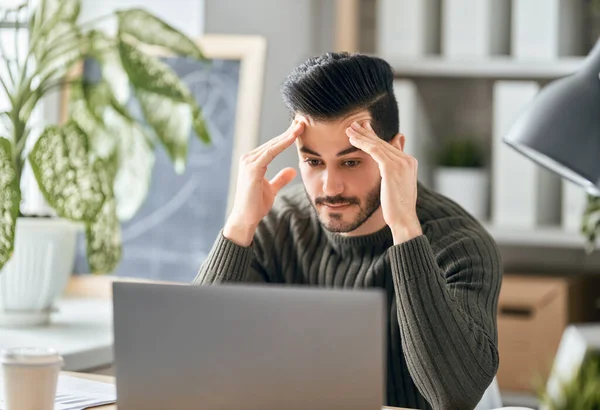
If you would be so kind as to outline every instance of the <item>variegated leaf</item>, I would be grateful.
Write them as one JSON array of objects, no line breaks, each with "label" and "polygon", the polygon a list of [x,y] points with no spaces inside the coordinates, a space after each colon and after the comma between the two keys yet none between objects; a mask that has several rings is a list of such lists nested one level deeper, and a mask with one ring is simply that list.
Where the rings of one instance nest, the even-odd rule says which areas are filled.
[{"label": "variegated leaf", "polygon": [[63,21],[70,22],[74,24],[79,16],[81,9],[81,0],[40,0],[32,17],[32,34],[33,36],[46,34],[52,30],[58,22]]},{"label": "variegated leaf", "polygon": [[[40,0],[37,9],[43,22],[54,20],[63,21],[68,21],[75,23],[81,10],[81,0]],[[52,25],[49,25],[48,29],[52,29]]]},{"label": "variegated leaf", "polygon": [[109,98],[103,97],[104,91],[98,91],[98,95],[92,97],[90,90],[86,93],[98,108],[102,104],[103,110],[96,111],[100,119],[89,111],[92,104],[84,98],[83,88],[76,86],[72,89],[71,112],[71,117],[89,137],[91,151],[98,158],[103,158],[113,165],[114,181],[114,191],[116,200],[117,214],[120,220],[125,221],[131,219],[142,205],[147,196],[153,168],[155,161],[154,149],[143,127],[134,121],[124,107],[113,101],[112,105],[106,106]]},{"label": "variegated leaf", "polygon": [[140,89],[169,98],[178,102],[189,102],[192,98],[190,92],[183,82],[171,68],[166,64],[158,59],[143,52],[132,45],[124,41],[119,41],[119,50],[122,63],[135,89]]},{"label": "variegated leaf", "polygon": [[[60,67],[54,63],[58,61],[66,61],[73,57],[69,55],[75,50],[80,51],[81,33],[76,24],[81,8],[81,0],[42,0],[40,5],[37,8],[34,17],[35,21],[31,35],[34,54],[38,63],[52,64],[52,67],[44,67],[43,72],[48,73]],[[51,52],[54,58],[47,58]]]},{"label": "variegated leaf", "polygon": [[209,144],[211,141],[202,112],[199,106],[194,103],[192,107],[192,115],[193,117],[192,121],[192,125],[196,135],[200,140],[206,144]]},{"label": "variegated leaf", "polygon": [[117,137],[116,155],[117,163],[117,171],[114,183],[114,191],[117,204],[117,214],[120,221],[127,221],[135,215],[146,199],[150,185],[155,161],[154,149],[148,142],[143,129],[140,125],[130,121],[114,112],[109,111],[106,121],[109,132]]},{"label": "variegated leaf", "polygon": [[115,150],[116,142],[116,136],[106,131],[102,118],[94,115],[90,110],[88,103],[85,98],[82,83],[73,83],[71,90],[71,98],[69,104],[69,114],[70,120],[74,122],[86,135],[88,140],[91,153],[98,157],[105,157]]},{"label": "variegated leaf", "polygon": [[37,69],[40,77],[45,82],[52,80],[55,82],[57,78],[62,78],[71,68],[76,63],[81,60],[87,48],[88,37],[81,33],[78,27],[68,22],[60,22],[51,34],[47,35],[43,41],[39,43],[36,49]]},{"label": "variegated leaf", "polygon": [[18,216],[21,196],[16,173],[13,163],[11,144],[7,139],[0,137],[0,270],[11,257],[14,247],[14,240],[16,225],[16,220]]},{"label": "variegated leaf", "polygon": [[31,166],[41,191],[47,201],[57,212],[59,216],[76,221],[90,222],[95,219],[104,201],[99,177],[94,171],[88,159],[88,143],[86,135],[74,122],[69,122],[63,129],[53,126],[47,127],[39,138],[29,156]]},{"label": "variegated leaf", "polygon": [[199,47],[189,37],[145,10],[137,8],[118,12],[119,34],[131,36],[141,43],[160,46],[165,48],[179,55],[187,56],[199,59],[205,59]]},{"label": "variegated leaf", "polygon": [[185,103],[177,102],[163,96],[140,89],[136,89],[136,94],[147,122],[151,125],[167,152],[174,164],[175,171],[180,174],[184,172],[187,160],[188,145],[191,126],[192,124],[192,111],[190,105]]},{"label": "variegated leaf", "polygon": [[100,211],[95,219],[86,225],[87,259],[91,272],[95,274],[103,274],[113,272],[120,261],[122,254],[121,227],[116,212],[116,202],[113,194],[111,174],[109,164],[102,160],[97,160],[94,164],[94,171],[100,178],[103,193],[105,198]]},{"label": "variegated leaf", "polygon": [[103,80],[109,85],[116,100],[121,104],[125,104],[130,99],[130,83],[126,72],[122,65],[117,44],[115,40],[106,36],[103,32],[94,30],[88,34],[90,45],[90,55],[94,57],[101,65],[102,75]]}]

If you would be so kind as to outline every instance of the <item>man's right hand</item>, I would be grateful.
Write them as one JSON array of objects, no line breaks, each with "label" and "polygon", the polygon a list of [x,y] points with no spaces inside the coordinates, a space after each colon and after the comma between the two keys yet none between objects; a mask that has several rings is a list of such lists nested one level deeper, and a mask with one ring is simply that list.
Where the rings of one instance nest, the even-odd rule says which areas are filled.
[{"label": "man's right hand", "polygon": [[226,238],[241,246],[249,246],[252,242],[255,231],[259,223],[272,208],[276,194],[295,177],[296,171],[292,168],[286,168],[281,171],[270,181],[265,178],[267,167],[273,159],[291,145],[302,133],[304,129],[304,122],[295,120],[284,133],[242,156],[239,163],[237,186],[232,211],[227,220],[223,233]]}]

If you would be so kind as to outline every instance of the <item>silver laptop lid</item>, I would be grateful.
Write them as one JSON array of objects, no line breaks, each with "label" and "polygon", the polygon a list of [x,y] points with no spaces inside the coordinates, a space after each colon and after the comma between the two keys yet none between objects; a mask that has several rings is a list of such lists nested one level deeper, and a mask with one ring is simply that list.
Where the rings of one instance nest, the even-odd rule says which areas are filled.
[{"label": "silver laptop lid", "polygon": [[167,285],[115,282],[113,286],[115,353],[118,405],[119,410],[157,409],[285,410],[359,410],[380,409],[383,402],[384,386],[384,293],[373,290],[338,290],[297,287],[235,285],[207,286]]}]

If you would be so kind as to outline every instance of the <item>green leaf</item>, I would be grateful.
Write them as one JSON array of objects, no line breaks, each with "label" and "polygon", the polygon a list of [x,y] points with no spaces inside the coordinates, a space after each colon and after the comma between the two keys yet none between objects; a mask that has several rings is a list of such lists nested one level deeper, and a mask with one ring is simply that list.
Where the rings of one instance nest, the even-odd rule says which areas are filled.
[{"label": "green leaf", "polygon": [[101,160],[97,160],[94,164],[94,171],[100,178],[102,189],[105,199],[101,209],[96,219],[86,225],[86,231],[87,253],[88,263],[92,273],[97,274],[103,274],[113,272],[120,261],[122,254],[121,227],[116,212],[116,201],[113,192],[112,186],[113,182],[112,180],[111,165],[105,161]]},{"label": "green leaf", "polygon": [[191,126],[192,124],[192,111],[190,105],[186,103],[176,102],[158,94],[138,89],[136,95],[141,106],[146,120],[151,126],[160,140],[174,164],[175,171],[180,174],[184,172],[187,160],[188,145]]},{"label": "green leaf", "polygon": [[7,139],[0,137],[0,270],[11,257],[14,249],[14,241],[16,222],[19,212],[19,208],[21,196],[16,173],[13,163],[11,144]]},{"label": "green leaf", "polygon": [[70,40],[72,36],[76,35],[79,31],[76,24],[81,8],[81,0],[42,0],[41,4],[37,7],[33,16],[32,29],[32,44],[35,56],[38,61],[54,46],[61,41]]},{"label": "green leaf", "polygon": [[78,82],[71,85],[71,96],[69,104],[69,118],[73,122],[86,134],[90,151],[97,156],[104,157],[113,152],[116,145],[116,137],[107,132],[102,120],[100,112],[97,117],[89,108],[88,102],[85,98],[85,94],[82,83]]},{"label": "green leaf", "polygon": [[75,63],[79,62],[83,57],[88,47],[89,38],[81,33],[80,29],[70,23],[61,22],[52,33],[39,43],[35,50],[35,54],[38,65],[37,70],[39,77],[45,82],[64,77]]},{"label": "green leaf", "polygon": [[206,144],[209,144],[211,141],[211,139],[206,126],[202,112],[198,105],[194,103],[192,107],[192,114],[193,118],[192,121],[192,125],[197,136],[200,140]]},{"label": "green leaf", "polygon": [[121,104],[125,104],[130,99],[130,82],[126,72],[122,65],[120,56],[116,41],[108,37],[102,32],[93,30],[88,35],[90,42],[90,49],[89,53],[94,59],[100,63],[101,67],[103,80],[109,85],[116,100]]},{"label": "green leaf", "polygon": [[30,26],[32,30],[31,34],[33,38],[51,31],[59,21],[68,21],[75,23],[80,14],[81,6],[81,0],[40,0],[38,5],[33,14]]},{"label": "green leaf", "polygon": [[29,156],[31,166],[41,191],[47,201],[57,212],[59,216],[76,221],[89,222],[94,220],[104,202],[104,198],[99,177],[94,171],[88,159],[88,143],[86,134],[73,122],[69,122],[63,129],[53,126],[47,127],[39,138]]},{"label": "green leaf", "polygon": [[581,225],[581,232],[586,240],[585,249],[588,254],[592,253],[596,247],[596,239],[600,231],[600,198],[589,194],[587,196],[587,203],[582,216]]},{"label": "green leaf", "polygon": [[84,83],[82,89],[84,98],[86,102],[88,110],[91,113],[98,119],[100,126],[104,126],[105,118],[104,118],[108,110],[113,110],[129,121],[134,121],[134,119],[129,112],[126,107],[119,102],[113,93],[110,84],[104,80],[93,84],[91,83]]},{"label": "green leaf", "polygon": [[193,57],[193,58],[206,60],[200,49],[194,41],[180,31],[169,25],[152,14],[142,9],[136,8],[117,12],[120,35],[126,34],[145,44],[161,46],[179,55]]},{"label": "green leaf", "polygon": [[140,125],[125,118],[114,112],[107,120],[107,128],[111,134],[117,136],[116,155],[117,165],[117,171],[114,183],[114,191],[117,203],[117,213],[119,220],[126,221],[132,218],[142,205],[147,196],[151,181],[152,173],[155,162],[154,148],[149,144],[143,129]]},{"label": "green leaf", "polygon": [[[72,89],[71,113],[71,117],[89,137],[91,151],[99,158],[103,158],[111,167],[111,179],[115,179],[114,186],[118,218],[122,221],[131,219],[139,209],[147,196],[155,161],[154,146],[150,143],[144,128],[134,121],[126,109],[113,100],[111,104],[100,83],[95,91],[88,90],[87,94],[91,101],[95,101],[97,106],[101,105],[103,109],[98,111],[96,116],[90,112],[91,103],[84,98],[85,91],[80,83]],[[97,92],[97,96],[92,96],[93,92]]]},{"label": "green leaf", "polygon": [[117,174],[119,170],[119,152],[115,149],[107,158],[103,160],[108,176],[109,180],[112,181],[113,189],[114,191],[114,182]]},{"label": "green leaf", "polygon": [[124,41],[119,41],[119,51],[122,63],[135,89],[143,90],[163,96],[179,102],[188,102],[192,99],[191,94],[183,82],[171,68],[165,63],[154,57],[144,53],[132,45]]},{"label": "green leaf", "polygon": [[39,16],[42,22],[45,26],[47,30],[51,30],[55,21],[68,21],[74,24],[79,16],[81,9],[81,0],[41,0],[39,7],[35,10],[39,11]]}]

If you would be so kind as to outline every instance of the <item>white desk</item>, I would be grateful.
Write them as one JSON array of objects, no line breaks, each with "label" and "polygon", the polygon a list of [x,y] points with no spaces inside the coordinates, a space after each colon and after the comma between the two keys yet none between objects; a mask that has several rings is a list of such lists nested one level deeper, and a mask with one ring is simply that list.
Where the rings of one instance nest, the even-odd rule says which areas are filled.
[{"label": "white desk", "polygon": [[45,326],[25,328],[0,328],[0,348],[37,345],[54,347],[63,357],[65,362],[64,370],[71,371],[84,371],[109,366],[113,361],[112,300],[105,299],[73,298],[68,297],[60,300],[57,305],[58,311],[52,314],[49,326]]}]

